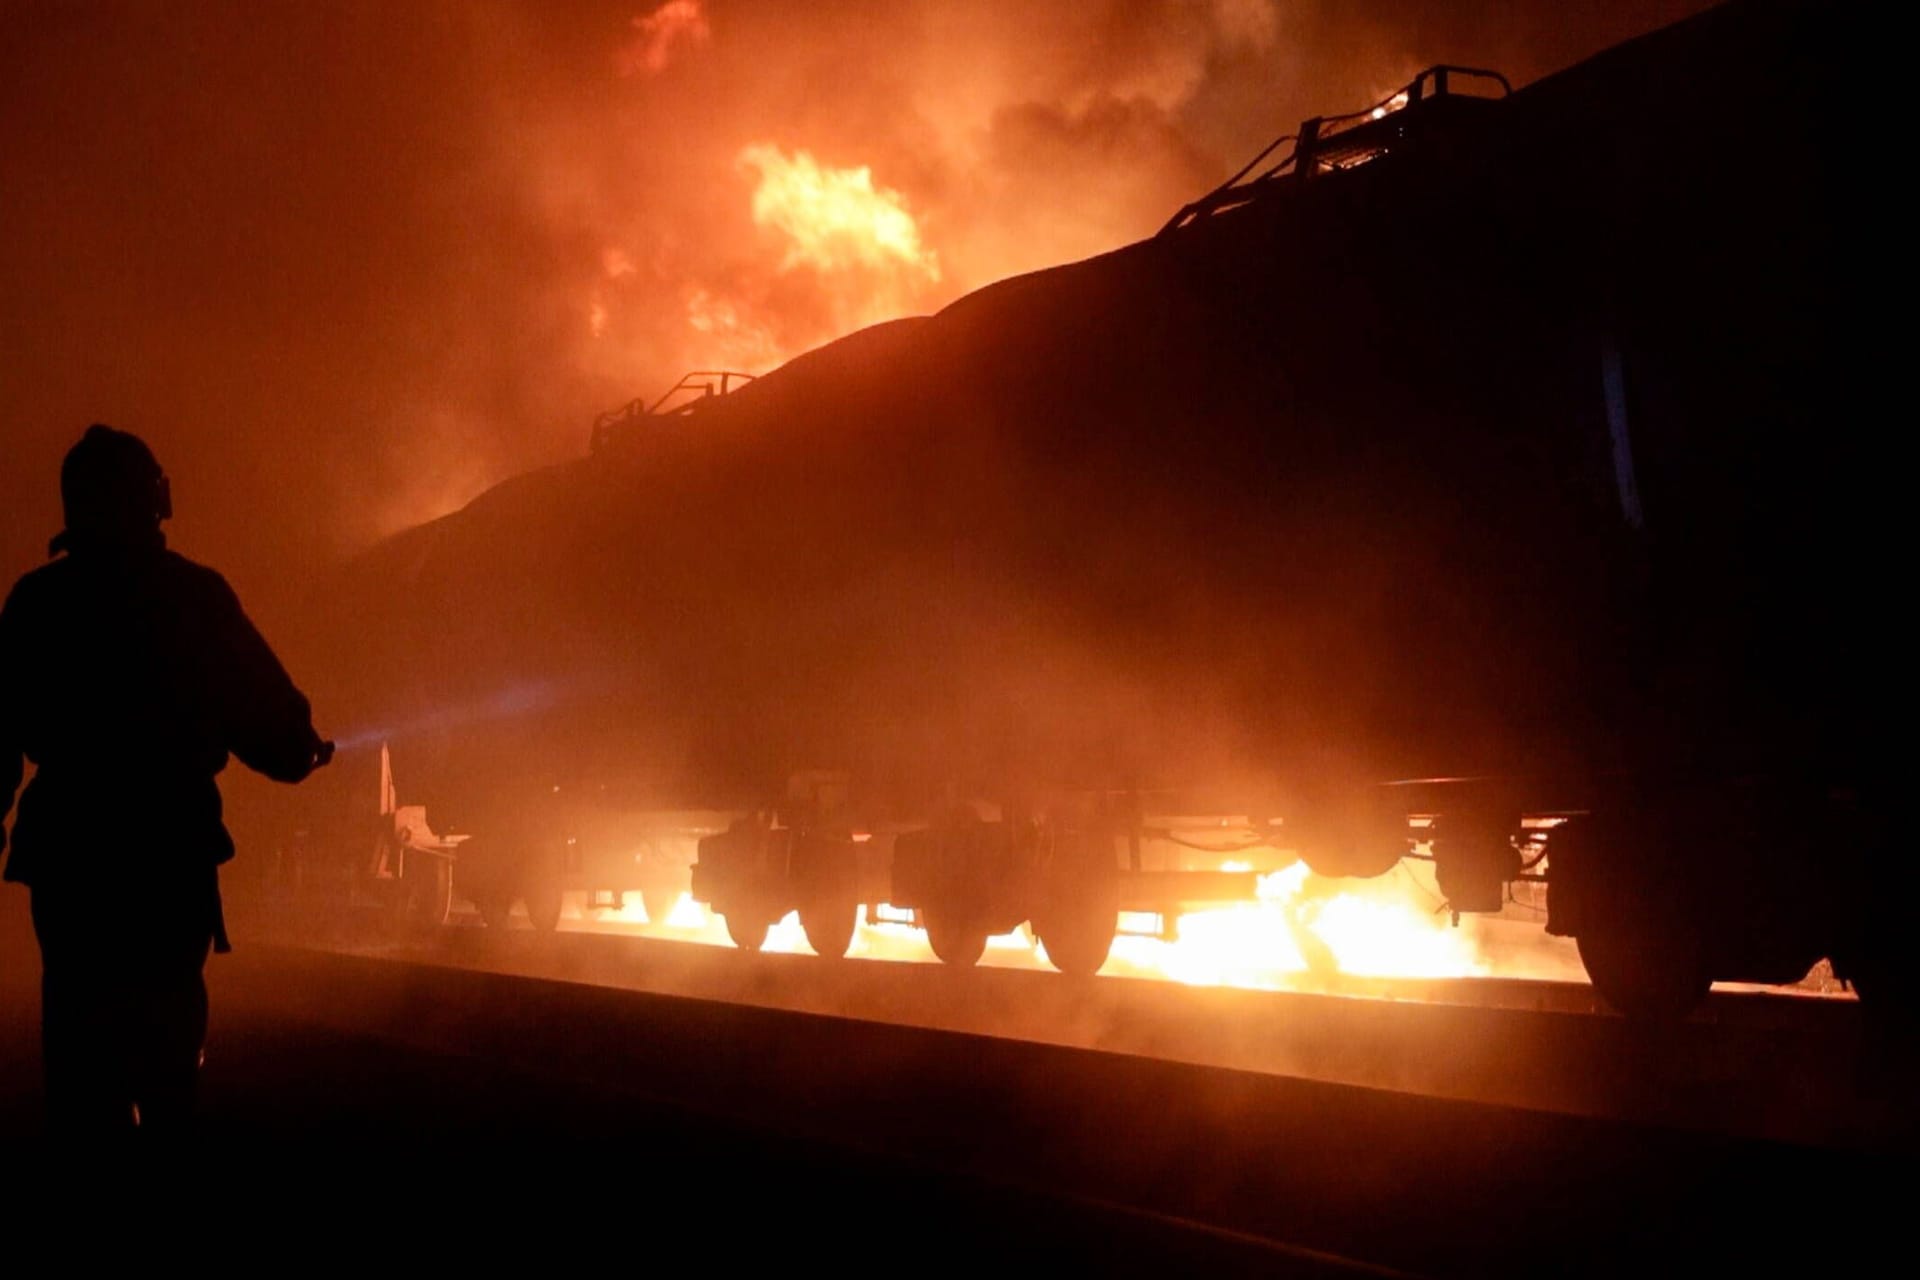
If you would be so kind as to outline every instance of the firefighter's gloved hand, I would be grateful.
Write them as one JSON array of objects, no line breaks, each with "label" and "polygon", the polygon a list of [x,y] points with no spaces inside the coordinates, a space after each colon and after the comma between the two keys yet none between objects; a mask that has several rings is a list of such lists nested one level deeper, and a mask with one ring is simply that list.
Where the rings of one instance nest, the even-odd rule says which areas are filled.
[{"label": "firefighter's gloved hand", "polygon": [[316,738],[313,757],[313,767],[317,769],[328,765],[334,757],[337,745],[331,740]]}]

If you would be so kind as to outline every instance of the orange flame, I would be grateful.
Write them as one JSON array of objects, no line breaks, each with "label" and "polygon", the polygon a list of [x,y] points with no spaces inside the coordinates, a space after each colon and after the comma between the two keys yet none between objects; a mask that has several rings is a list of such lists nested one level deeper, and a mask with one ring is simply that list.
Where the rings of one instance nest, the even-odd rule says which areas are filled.
[{"label": "orange flame", "polygon": [[[699,362],[762,372],[819,343],[863,327],[925,308],[943,274],[938,254],[925,242],[919,223],[900,192],[877,185],[868,165],[840,168],[824,165],[805,149],[789,153],[768,142],[745,147],[737,156],[738,171],[754,180],[749,206],[753,224],[777,238],[773,247],[780,255],[758,271],[742,270],[726,280],[687,284],[680,293],[688,328],[701,336]],[[635,272],[631,258],[611,247],[602,254],[606,279],[615,282]],[[808,306],[795,307],[795,293],[779,289],[771,279],[804,271]]]},{"label": "orange flame", "polygon": [[1490,972],[1471,932],[1450,928],[1450,917],[1434,910],[1439,895],[1413,879],[1359,883],[1316,880],[1302,862],[1259,878],[1258,901],[1187,913],[1173,922],[1173,939],[1125,935],[1117,939],[1110,971],[1122,970],[1191,984],[1265,988],[1297,985],[1301,978],[1338,976],[1430,978],[1479,976]]},{"label": "orange flame", "polygon": [[[1177,917],[1164,934],[1157,916],[1122,913],[1113,950],[1102,974],[1196,985],[1272,990],[1337,989],[1342,979],[1430,979],[1494,977],[1584,981],[1583,972],[1570,940],[1548,937],[1525,904],[1515,904],[1513,916],[1467,917],[1454,927],[1425,863],[1405,863],[1391,874],[1369,881],[1326,880],[1297,863],[1259,878],[1258,900],[1193,911]],[[636,894],[622,910],[569,908],[566,928],[637,933],[718,946],[732,946],[721,919],[683,893],[661,922],[649,919]],[[853,958],[938,963],[909,913],[879,903],[857,928],[849,954]],[[1024,928],[990,939],[982,965],[1029,969],[1049,969],[1044,946]],[[770,929],[766,951],[804,955],[811,951],[797,917],[792,912]]]},{"label": "orange flame", "polygon": [[858,268],[900,271],[915,279],[931,282],[941,279],[937,256],[923,244],[919,226],[899,192],[875,185],[870,167],[835,168],[822,165],[805,149],[789,155],[772,144],[754,144],[740,152],[739,166],[759,174],[751,205],[754,223],[787,236],[786,269],[808,266],[827,273]]}]

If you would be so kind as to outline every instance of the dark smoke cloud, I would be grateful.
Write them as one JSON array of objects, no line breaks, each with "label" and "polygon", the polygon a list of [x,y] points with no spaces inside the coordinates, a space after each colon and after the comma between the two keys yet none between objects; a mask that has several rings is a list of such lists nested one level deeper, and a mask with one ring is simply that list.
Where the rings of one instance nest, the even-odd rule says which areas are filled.
[{"label": "dark smoke cloud", "polygon": [[[95,418],[146,432],[176,476],[179,545],[227,565],[245,593],[291,603],[309,573],[338,553],[453,507],[506,474],[579,453],[593,412],[670,381],[684,366],[734,360],[762,365],[889,312],[932,309],[989,280],[1135,239],[1302,115],[1364,103],[1436,59],[1500,65],[1523,81],[1698,7],[1697,0],[1570,4],[1541,0],[1147,3],[917,2],[420,3],[335,0],[307,6],[140,3],[16,8],[0,33],[0,423],[0,570],[29,568],[59,523],[52,485],[60,452]],[[826,266],[796,258],[792,238],[752,217],[756,144],[843,174],[857,169],[910,216],[932,270],[897,258]]]}]

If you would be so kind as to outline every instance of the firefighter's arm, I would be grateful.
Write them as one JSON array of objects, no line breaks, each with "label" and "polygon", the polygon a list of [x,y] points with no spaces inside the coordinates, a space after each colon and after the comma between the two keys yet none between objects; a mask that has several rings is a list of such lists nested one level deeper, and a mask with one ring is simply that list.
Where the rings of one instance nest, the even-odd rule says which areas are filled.
[{"label": "firefighter's arm", "polygon": [[18,651],[13,601],[10,596],[5,605],[0,607],[0,851],[6,848],[6,820],[23,775],[24,748],[15,700],[15,691],[22,656]]},{"label": "firefighter's arm", "polygon": [[245,765],[277,781],[297,783],[330,760],[334,748],[313,729],[309,700],[298,690],[273,651],[245,613],[233,591],[221,583],[223,667],[228,683],[227,695],[229,748]]}]

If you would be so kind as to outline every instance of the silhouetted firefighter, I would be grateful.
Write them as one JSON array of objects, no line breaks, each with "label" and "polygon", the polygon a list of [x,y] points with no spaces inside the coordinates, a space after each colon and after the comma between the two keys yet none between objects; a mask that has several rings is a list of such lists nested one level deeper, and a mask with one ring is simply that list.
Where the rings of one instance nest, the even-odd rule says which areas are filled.
[{"label": "silhouetted firefighter", "polygon": [[147,446],[133,435],[95,424],[66,456],[60,475],[66,527],[50,546],[56,561],[21,578],[0,613],[0,783],[10,807],[26,758],[38,767],[21,800],[4,878],[30,886],[32,915],[43,958],[43,1046],[49,1119],[61,1131],[177,1126],[191,1111],[208,1018],[203,969],[209,949],[227,950],[216,869],[234,855],[215,779],[230,755],[274,779],[295,783],[329,760],[333,749],[312,728],[309,707],[219,574],[168,550],[159,524],[172,515],[168,480]]}]

